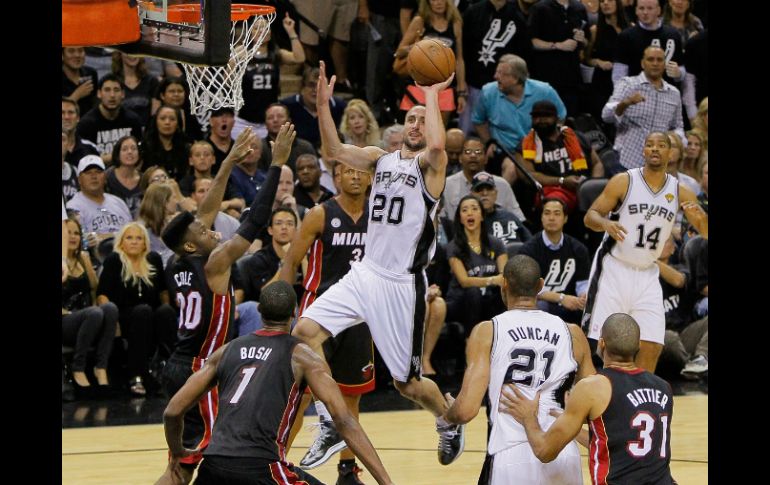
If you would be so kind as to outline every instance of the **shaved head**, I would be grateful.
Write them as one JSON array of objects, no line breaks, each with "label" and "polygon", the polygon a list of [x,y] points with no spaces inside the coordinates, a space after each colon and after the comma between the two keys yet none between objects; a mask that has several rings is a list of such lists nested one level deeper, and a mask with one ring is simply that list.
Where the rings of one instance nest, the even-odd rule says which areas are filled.
[{"label": "shaved head", "polygon": [[618,357],[623,358],[627,361],[633,361],[639,350],[640,344],[640,330],[638,325],[634,318],[627,314],[623,313],[614,313],[604,322],[601,332],[601,338],[604,340],[607,352]]}]

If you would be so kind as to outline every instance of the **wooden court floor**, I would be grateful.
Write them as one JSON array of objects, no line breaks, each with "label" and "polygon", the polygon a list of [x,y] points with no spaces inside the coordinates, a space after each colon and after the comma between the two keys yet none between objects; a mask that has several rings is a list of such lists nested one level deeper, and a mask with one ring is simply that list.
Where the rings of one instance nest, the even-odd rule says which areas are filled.
[{"label": "wooden court floor", "polygon": [[[449,466],[441,466],[436,459],[437,435],[434,430],[434,420],[430,414],[422,410],[363,413],[360,420],[395,483],[419,485],[475,485],[484,457],[486,425],[483,411],[468,425],[465,450],[458,461]],[[162,425],[122,426],[67,429],[62,431],[62,484],[85,485],[127,485],[152,484],[165,469],[166,449]],[[703,485],[708,483],[708,395],[675,396],[672,436],[672,474],[680,485]],[[297,464],[312,440],[312,431],[302,428],[289,455],[289,460]],[[310,473],[326,484],[335,484],[337,455]],[[586,450],[582,446],[584,483],[590,484],[587,468]],[[361,479],[368,484],[376,483],[366,471]],[[307,416],[306,423],[316,418]]]}]

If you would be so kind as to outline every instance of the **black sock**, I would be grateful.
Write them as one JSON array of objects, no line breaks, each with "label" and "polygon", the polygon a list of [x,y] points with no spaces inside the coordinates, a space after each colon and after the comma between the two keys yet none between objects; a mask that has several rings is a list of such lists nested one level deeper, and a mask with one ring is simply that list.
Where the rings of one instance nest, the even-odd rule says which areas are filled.
[{"label": "black sock", "polygon": [[339,466],[343,468],[350,468],[352,469],[355,465],[355,459],[344,459],[340,460]]}]

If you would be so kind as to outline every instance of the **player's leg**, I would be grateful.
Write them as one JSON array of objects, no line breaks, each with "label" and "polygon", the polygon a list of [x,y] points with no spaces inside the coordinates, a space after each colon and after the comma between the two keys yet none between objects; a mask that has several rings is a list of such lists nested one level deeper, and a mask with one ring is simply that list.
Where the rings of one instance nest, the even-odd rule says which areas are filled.
[{"label": "player's leg", "polygon": [[288,439],[286,449],[287,453],[291,449],[294,439],[301,429],[304,419],[304,412],[313,400],[312,395],[308,390],[302,396],[295,420],[290,431],[290,434]]},{"label": "player's leg", "polygon": [[640,343],[640,348],[635,360],[636,366],[644,369],[654,374],[658,360],[663,348],[662,344],[642,340]]},{"label": "player's leg", "polygon": [[639,325],[640,331],[640,349],[635,360],[637,366],[654,374],[665,339],[665,317],[662,290],[659,280],[659,275],[657,267],[643,272],[639,271],[634,287],[636,291],[633,296],[632,309],[629,313]]},{"label": "player's leg", "polygon": [[447,307],[446,303],[442,297],[436,297],[428,304],[428,315],[422,359],[422,363],[423,375],[429,376],[437,374],[435,370],[432,366],[430,359],[438,339],[441,329],[444,324],[447,312]]},{"label": "player's leg", "polygon": [[598,342],[603,324],[609,316],[614,313],[626,311],[624,291],[628,284],[628,275],[624,274],[625,267],[608,254],[601,258],[601,261],[595,261],[590,278],[588,297],[583,317],[584,329],[587,333],[589,341]]}]

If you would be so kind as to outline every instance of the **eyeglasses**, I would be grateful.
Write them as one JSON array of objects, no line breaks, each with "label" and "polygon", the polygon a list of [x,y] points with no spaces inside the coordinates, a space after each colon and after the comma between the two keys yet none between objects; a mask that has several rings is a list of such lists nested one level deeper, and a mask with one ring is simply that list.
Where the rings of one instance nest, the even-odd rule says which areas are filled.
[{"label": "eyeglasses", "polygon": [[469,149],[465,149],[464,151],[463,149],[463,153],[467,155],[473,154],[480,155],[481,155],[485,152],[481,149],[475,149],[473,150]]},{"label": "eyeglasses", "polygon": [[150,182],[164,182],[168,180],[168,176],[164,174],[160,174],[160,175],[153,176],[150,180]]}]

